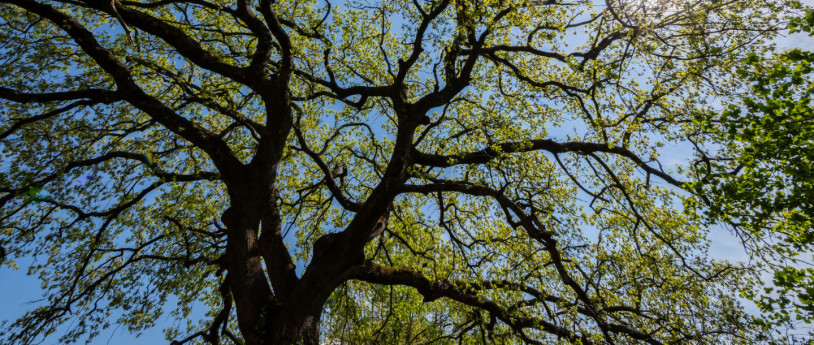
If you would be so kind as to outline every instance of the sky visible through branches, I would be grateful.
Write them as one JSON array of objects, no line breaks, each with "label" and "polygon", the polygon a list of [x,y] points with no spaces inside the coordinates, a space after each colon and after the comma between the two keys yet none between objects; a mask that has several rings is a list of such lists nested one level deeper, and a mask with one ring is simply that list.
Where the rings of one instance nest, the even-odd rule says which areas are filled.
[{"label": "sky visible through branches", "polygon": [[[22,314],[26,310],[31,309],[31,304],[36,305],[41,297],[39,283],[36,278],[25,276],[25,268],[30,263],[20,259],[20,270],[12,270],[5,268],[0,268],[0,320],[11,320]],[[169,325],[160,322],[156,327],[147,330],[138,340],[119,326],[113,326],[104,333],[93,340],[92,344],[122,344],[161,343],[165,342],[161,329]],[[732,260],[744,259],[743,251],[736,239],[723,230],[718,229],[711,232],[711,237],[713,241],[711,252],[717,258]],[[786,48],[799,47],[804,49],[814,47],[814,41],[801,35],[796,35],[778,39],[778,46]],[[685,161],[683,154],[687,152],[684,147],[672,146],[665,146],[662,154],[663,160],[668,166]],[[75,182],[81,184],[87,180],[99,178],[93,174],[89,174],[82,177]],[[50,344],[60,336],[59,332],[44,340],[44,344]],[[169,301],[166,306],[167,310],[173,308],[173,301]],[[204,312],[205,308],[194,309],[194,312],[200,313]],[[288,239],[290,244],[294,241],[291,234]],[[37,190],[32,197],[41,196]],[[814,5],[814,1],[807,1],[807,5]],[[193,315],[193,320],[197,317]]]}]

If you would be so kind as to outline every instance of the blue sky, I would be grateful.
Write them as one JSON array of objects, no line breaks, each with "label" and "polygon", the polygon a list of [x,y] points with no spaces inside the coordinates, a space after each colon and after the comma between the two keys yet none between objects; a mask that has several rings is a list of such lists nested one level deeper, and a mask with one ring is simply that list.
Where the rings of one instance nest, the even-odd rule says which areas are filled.
[{"label": "blue sky", "polygon": [[[39,304],[36,302],[43,298],[39,280],[25,274],[27,262],[22,261],[18,262],[21,269],[15,271],[6,267],[0,268],[0,320],[14,320],[26,311]],[[162,332],[162,327],[156,327],[145,332],[138,338],[122,329],[116,329],[112,326],[89,344],[98,345],[113,344],[117,345],[156,344],[167,343]],[[58,344],[59,331],[43,341],[42,345]]]}]

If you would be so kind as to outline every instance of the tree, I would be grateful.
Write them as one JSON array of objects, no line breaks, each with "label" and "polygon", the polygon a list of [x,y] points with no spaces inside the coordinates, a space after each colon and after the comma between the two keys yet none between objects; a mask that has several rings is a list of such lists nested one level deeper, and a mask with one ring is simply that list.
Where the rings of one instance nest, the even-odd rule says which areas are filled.
[{"label": "tree", "polygon": [[42,279],[47,301],[4,328],[6,343],[29,343],[65,324],[62,341],[72,342],[117,322],[136,332],[155,324],[162,311],[186,322],[192,305],[203,303],[211,309],[207,319],[166,330],[173,343],[306,344],[346,342],[527,343],[753,343],[763,336],[738,305],[737,290],[756,281],[751,267],[707,258],[706,228],[677,209],[684,185],[681,172],[668,173],[658,158],[661,145],[692,142],[699,134],[692,117],[717,97],[728,97],[739,88],[739,76],[730,73],[750,51],[760,51],[798,4],[786,1],[574,1],[404,1],[324,3],[315,1],[74,1],[0,0],[3,22],[0,32],[3,164],[0,176],[1,243],[8,265],[25,256],[39,259],[28,270]]},{"label": "tree", "polygon": [[[793,315],[795,320],[809,323],[814,320],[814,269],[809,261],[799,258],[809,256],[814,248],[814,233],[811,228],[814,217],[814,133],[814,106],[811,100],[814,95],[814,53],[796,48],[768,59],[754,54],[747,58],[748,65],[738,73],[751,82],[753,95],[744,99],[742,105],[732,105],[720,115],[699,117],[700,123],[721,142],[727,145],[715,155],[709,155],[706,165],[699,165],[699,173],[706,176],[698,185],[710,206],[705,214],[711,220],[727,222],[752,239],[770,243],[769,247],[755,245],[757,249],[769,252],[761,255],[774,267],[774,282],[779,291],[768,288],[765,294],[747,293],[768,317],[757,321],[765,326],[791,321]],[[808,10],[805,16],[793,19],[790,26],[792,32],[814,33],[814,11]]]}]

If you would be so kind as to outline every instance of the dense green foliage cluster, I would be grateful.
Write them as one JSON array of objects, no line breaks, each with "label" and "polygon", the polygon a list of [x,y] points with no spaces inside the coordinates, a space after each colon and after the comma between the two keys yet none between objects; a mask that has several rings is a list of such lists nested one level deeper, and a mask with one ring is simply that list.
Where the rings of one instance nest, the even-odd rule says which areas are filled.
[{"label": "dense green foliage cluster", "polygon": [[[703,185],[708,187],[703,194],[709,197],[708,216],[731,224],[752,242],[769,243],[768,247],[757,245],[758,256],[768,260],[775,270],[774,282],[778,289],[773,295],[772,287],[762,294],[748,293],[769,316],[759,322],[766,325],[796,320],[808,323],[814,320],[814,270],[809,266],[814,243],[814,104],[814,52],[795,49],[768,59],[753,55],[746,59],[747,66],[738,73],[752,84],[753,95],[744,99],[742,105],[734,104],[719,116],[701,115],[698,121],[717,136],[717,142],[726,144],[727,154],[715,160],[707,160],[700,168],[711,173]],[[796,18],[790,24],[791,32],[813,33],[814,12],[810,10],[804,17]]]}]

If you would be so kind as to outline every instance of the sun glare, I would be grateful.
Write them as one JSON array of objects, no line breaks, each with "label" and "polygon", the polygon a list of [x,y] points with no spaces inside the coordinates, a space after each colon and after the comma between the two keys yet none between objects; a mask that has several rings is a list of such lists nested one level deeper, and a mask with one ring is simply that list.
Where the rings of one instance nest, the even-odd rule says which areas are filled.
[{"label": "sun glare", "polygon": [[674,15],[688,7],[691,3],[686,0],[606,0],[605,5],[619,17],[634,25],[638,25],[662,19]]}]

